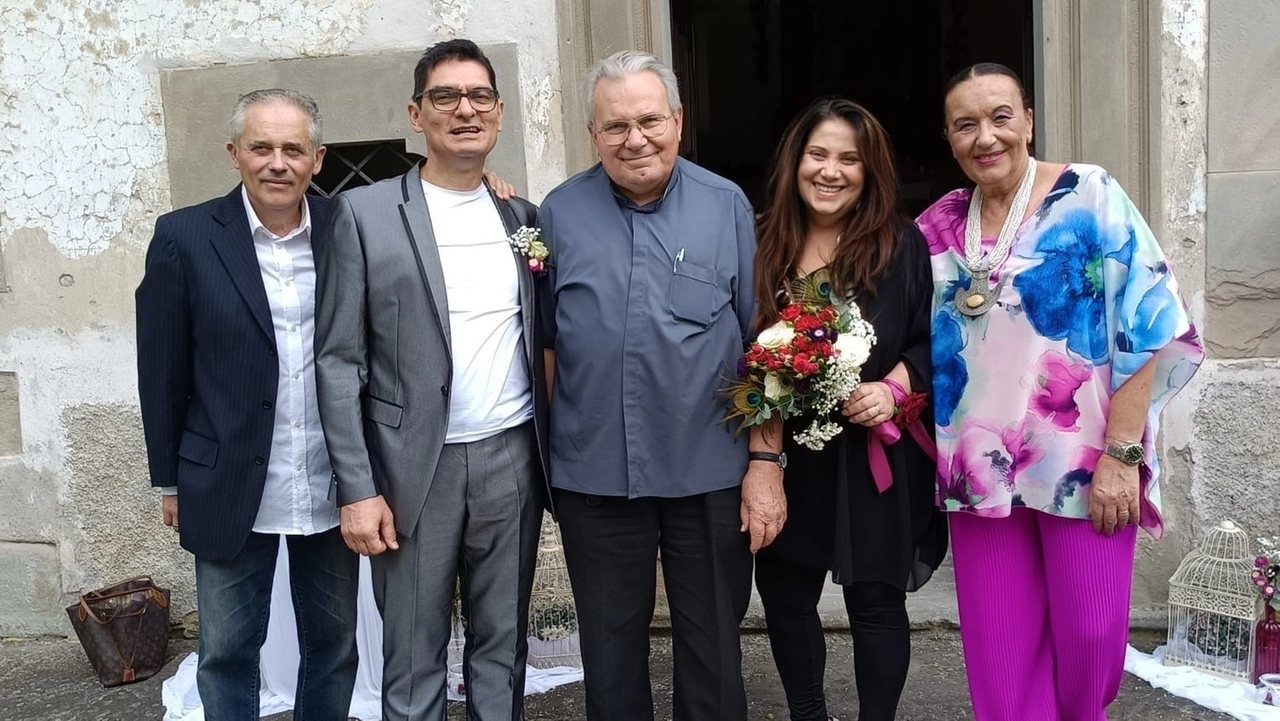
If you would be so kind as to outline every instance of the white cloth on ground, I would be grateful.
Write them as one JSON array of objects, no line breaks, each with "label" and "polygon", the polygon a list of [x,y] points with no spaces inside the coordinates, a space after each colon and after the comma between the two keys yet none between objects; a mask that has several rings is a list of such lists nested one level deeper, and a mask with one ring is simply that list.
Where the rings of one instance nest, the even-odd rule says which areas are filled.
[{"label": "white cloth on ground", "polygon": [[[267,637],[261,652],[260,675],[260,716],[292,710],[299,657],[294,613],[288,592],[288,557],[282,544],[275,572]],[[349,716],[362,721],[375,721],[381,718],[380,694],[382,669],[382,621],[374,602],[368,558],[361,558],[357,628],[357,643],[360,659]],[[182,661],[176,674],[163,682],[161,694],[166,711],[163,721],[205,721],[196,683],[197,654],[191,653]],[[573,667],[536,668],[531,665],[526,670],[525,696],[542,693],[559,686],[580,681],[584,678],[582,669]],[[456,701],[463,698],[450,687],[449,698]]]},{"label": "white cloth on ground", "polygon": [[1165,646],[1157,647],[1152,654],[1145,654],[1129,645],[1125,660],[1125,671],[1149,683],[1152,687],[1162,689],[1174,695],[1191,701],[1204,708],[1229,715],[1240,721],[1280,721],[1280,708],[1266,703],[1266,691],[1239,680],[1230,680],[1211,675],[1190,667],[1163,665]]}]

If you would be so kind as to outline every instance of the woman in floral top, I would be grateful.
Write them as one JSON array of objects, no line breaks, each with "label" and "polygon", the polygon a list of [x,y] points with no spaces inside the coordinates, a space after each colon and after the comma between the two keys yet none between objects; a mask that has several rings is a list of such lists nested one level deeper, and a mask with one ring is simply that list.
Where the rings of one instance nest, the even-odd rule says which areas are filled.
[{"label": "woman in floral top", "polygon": [[1093,165],[1038,163],[1027,152],[1034,128],[1028,99],[1016,74],[1003,66],[983,63],[965,70],[949,83],[945,96],[946,137],[960,166],[977,187],[947,194],[917,219],[929,244],[934,282],[933,377],[938,454],[938,502],[949,514],[966,667],[977,721],[1100,720],[1119,691],[1127,637],[1129,600],[1137,527],[1161,536],[1159,469],[1154,447],[1161,409],[1195,372],[1204,355],[1158,241],[1121,187],[1104,169]]}]

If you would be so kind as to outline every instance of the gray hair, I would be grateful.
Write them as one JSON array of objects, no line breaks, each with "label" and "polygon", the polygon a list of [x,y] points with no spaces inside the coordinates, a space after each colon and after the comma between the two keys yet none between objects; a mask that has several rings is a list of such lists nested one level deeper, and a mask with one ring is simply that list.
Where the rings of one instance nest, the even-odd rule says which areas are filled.
[{"label": "gray hair", "polygon": [[677,79],[672,69],[650,53],[633,50],[623,50],[595,63],[586,72],[584,77],[585,109],[589,126],[593,121],[594,93],[598,84],[602,79],[621,80],[633,75],[644,72],[651,72],[660,79],[664,87],[671,113],[675,112],[682,108]]},{"label": "gray hair", "polygon": [[248,108],[256,104],[272,102],[283,102],[291,104],[303,111],[308,116],[308,133],[313,156],[322,144],[322,120],[317,104],[311,97],[290,89],[271,88],[252,91],[241,96],[234,107],[230,117],[230,138],[233,143],[238,144],[245,130],[245,118]]}]

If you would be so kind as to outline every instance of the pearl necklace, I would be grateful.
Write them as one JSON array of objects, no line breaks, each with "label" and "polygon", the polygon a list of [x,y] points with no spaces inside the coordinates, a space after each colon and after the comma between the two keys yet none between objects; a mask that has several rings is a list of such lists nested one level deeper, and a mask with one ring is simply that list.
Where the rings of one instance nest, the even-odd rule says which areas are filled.
[{"label": "pearl necklace", "polygon": [[954,302],[956,308],[961,314],[971,317],[977,317],[987,312],[998,302],[1004,283],[1004,277],[994,287],[990,285],[989,278],[991,272],[1005,261],[1015,240],[1018,229],[1027,211],[1034,183],[1037,163],[1035,159],[1029,157],[1026,170],[999,233],[995,247],[984,256],[981,251],[981,222],[982,194],[980,188],[974,187],[969,204],[965,232],[965,265],[971,275],[971,282],[967,292],[961,291],[956,294]]}]

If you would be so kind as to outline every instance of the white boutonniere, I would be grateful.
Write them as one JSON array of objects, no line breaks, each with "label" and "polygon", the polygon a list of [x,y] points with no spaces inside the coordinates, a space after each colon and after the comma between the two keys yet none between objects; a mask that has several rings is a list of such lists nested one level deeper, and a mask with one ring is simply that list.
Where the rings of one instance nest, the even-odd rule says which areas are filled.
[{"label": "white boutonniere", "polygon": [[510,244],[515,251],[526,258],[530,270],[536,275],[542,275],[547,272],[546,260],[549,256],[549,250],[540,238],[540,229],[521,226],[508,239]]}]

